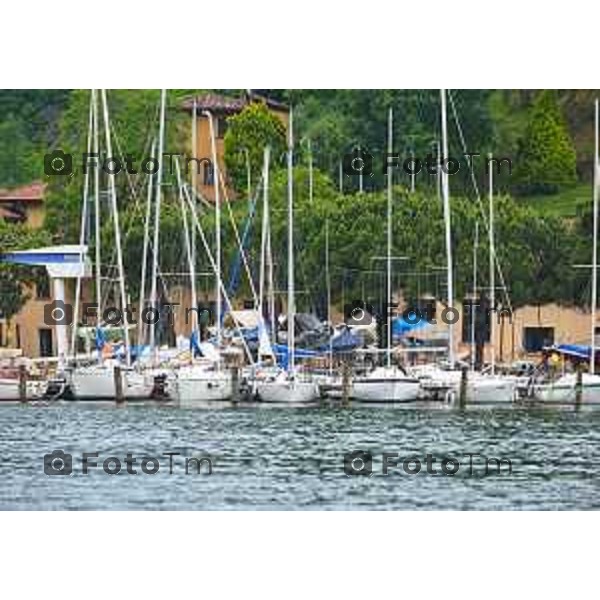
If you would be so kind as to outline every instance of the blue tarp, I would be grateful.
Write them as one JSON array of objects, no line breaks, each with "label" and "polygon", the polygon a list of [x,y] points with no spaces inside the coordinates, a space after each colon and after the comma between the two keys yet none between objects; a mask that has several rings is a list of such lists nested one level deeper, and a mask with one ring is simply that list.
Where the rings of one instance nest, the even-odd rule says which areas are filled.
[{"label": "blue tarp", "polygon": [[[289,360],[289,349],[287,345],[279,344],[274,344],[273,349],[276,356],[277,364],[286,369],[288,368]],[[294,351],[295,358],[299,360],[321,356],[321,353],[317,351],[297,348]]]},{"label": "blue tarp", "polygon": [[[559,353],[577,358],[589,360],[591,356],[591,347],[586,345],[570,344],[558,344],[547,349]],[[598,353],[598,349],[596,349],[596,354]]]},{"label": "blue tarp", "polygon": [[400,337],[414,331],[419,330],[429,325],[428,321],[423,317],[419,318],[415,317],[409,320],[406,320],[401,316],[392,320],[392,337]]},{"label": "blue tarp", "polygon": [[196,330],[191,333],[190,340],[190,351],[194,357],[199,357],[203,356],[199,343],[199,332]]},{"label": "blue tarp", "polygon": [[103,330],[101,328],[97,327],[95,331],[95,339],[96,349],[101,351],[104,347],[106,343],[106,337]]},{"label": "blue tarp", "polygon": [[[335,353],[338,352],[348,352],[362,345],[362,341],[359,335],[349,329],[346,329],[331,342],[331,351]],[[329,352],[330,348],[330,344],[328,343],[319,347],[319,350],[323,352]]]}]

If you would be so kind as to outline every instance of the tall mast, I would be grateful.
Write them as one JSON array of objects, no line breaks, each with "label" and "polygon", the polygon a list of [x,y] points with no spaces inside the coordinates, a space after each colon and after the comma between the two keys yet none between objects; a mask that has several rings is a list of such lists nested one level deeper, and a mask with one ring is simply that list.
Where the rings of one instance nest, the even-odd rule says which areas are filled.
[{"label": "tall mast", "polygon": [[[445,226],[445,237],[447,260],[447,285],[448,307],[453,307],[453,274],[452,251],[451,228],[451,220],[448,173],[444,169],[448,155],[447,122],[446,99],[446,89],[440,90],[441,96],[441,119],[442,141],[442,153],[440,165],[444,214]],[[453,323],[448,324],[448,356],[451,367],[454,365],[454,352]]]},{"label": "tall mast", "polygon": [[[325,261],[326,284],[327,306],[327,316],[328,326],[331,327],[331,289],[329,257],[329,221],[327,217],[325,227],[325,254],[326,252]],[[332,342],[333,337],[331,331],[329,333],[329,371],[331,376],[333,367],[332,360],[333,355]]]},{"label": "tall mast", "polygon": [[288,365],[288,369],[290,373],[294,373],[295,363],[295,353],[294,349],[295,343],[294,319],[295,311],[294,286],[294,264],[293,241],[293,137],[293,111],[290,107],[289,119],[288,138],[287,167],[288,173],[288,286],[287,319],[287,337],[289,358]]},{"label": "tall mast", "polygon": [[270,215],[267,213],[267,238],[266,243],[268,287],[268,310],[271,329],[271,343],[276,344],[277,325],[275,311],[274,280],[274,272],[272,252],[271,242]]},{"label": "tall mast", "polygon": [[191,289],[192,317],[192,332],[198,331],[198,304],[195,285],[196,279],[194,260],[190,238],[190,234],[187,216],[186,202],[184,196],[184,183],[181,176],[179,161],[176,159],[175,165],[178,184],[178,189],[184,234],[187,258],[190,277]]},{"label": "tall mast", "polygon": [[[113,223],[115,234],[115,244],[117,256],[117,262],[118,270],[124,333],[126,363],[129,367],[131,361],[127,301],[125,285],[125,275],[124,271],[119,219],[116,189],[115,176],[114,172],[109,174],[110,189]],[[107,153],[109,157],[113,157],[110,129],[109,116],[106,95],[106,90],[101,90],[102,99]]]},{"label": "tall mast", "polygon": [[260,265],[259,278],[259,286],[258,309],[259,313],[262,317],[264,313],[264,299],[265,275],[267,248],[268,209],[268,194],[269,176],[270,146],[264,147],[263,162],[263,211],[262,220],[261,243]]},{"label": "tall mast", "polygon": [[[99,312],[102,300],[101,279],[101,241],[100,230],[101,226],[100,205],[100,170],[97,166],[94,172],[94,210],[95,258],[96,300]],[[98,125],[99,121],[98,106],[97,90],[92,89],[93,113],[93,152],[99,157],[99,140]]]},{"label": "tall mast", "polygon": [[470,310],[471,342],[471,371],[475,370],[476,357],[475,320],[476,311],[475,310],[476,306],[475,302],[477,297],[477,255],[479,239],[479,226],[476,220],[475,227],[475,233],[473,253],[473,281],[472,298]]},{"label": "tall mast", "polygon": [[[80,236],[79,243],[81,248],[85,244],[86,238],[86,233],[88,226],[88,206],[89,184],[89,169],[86,169],[84,180],[83,200],[83,204],[81,216],[80,231]],[[77,326],[81,293],[81,276],[78,276],[76,283],[74,318],[72,326],[71,350],[74,359],[76,356],[76,348]],[[87,154],[90,155],[92,146],[93,128],[93,118],[94,90],[92,90],[90,97],[87,145]]]},{"label": "tall mast", "polygon": [[[392,305],[392,280],[391,265],[392,243],[392,175],[391,166],[388,159],[387,170],[387,295],[386,316],[387,338],[387,367],[391,366],[391,347],[392,343],[391,334],[392,330],[391,323],[392,319],[389,313]],[[388,115],[388,156],[391,156],[393,152],[393,109],[390,107]]]},{"label": "tall mast", "polygon": [[[193,106],[191,139],[192,145],[192,150],[191,159],[197,159],[197,100],[194,98]],[[198,163],[196,160],[192,160],[194,167],[191,173],[192,193],[191,197],[196,198],[197,182],[197,175]],[[196,263],[196,228],[192,226],[191,239],[191,249],[195,267]],[[193,285],[195,286],[195,281]]]},{"label": "tall mast", "polygon": [[491,374],[495,375],[495,344],[494,335],[495,331],[494,322],[496,317],[495,312],[495,247],[494,224],[493,193],[493,172],[492,153],[488,153],[488,159],[489,181],[489,225],[488,229],[489,239],[489,269],[490,291],[490,311],[488,311],[490,326],[490,340],[491,362]]},{"label": "tall mast", "polygon": [[598,198],[600,181],[599,166],[599,142],[600,130],[599,103],[597,98],[595,104],[595,143],[594,166],[593,197],[593,246],[592,269],[592,288],[591,311],[591,342],[590,371],[591,375],[595,373],[595,352],[596,348],[595,339],[595,335],[597,304],[597,253],[598,231]]},{"label": "tall mast", "polygon": [[[160,117],[158,148],[158,161],[156,197],[154,219],[153,246],[153,263],[151,287],[151,304],[156,312],[158,309],[157,286],[158,272],[160,217],[162,190],[163,158],[164,146],[165,120],[166,90],[164,88],[161,92]],[[155,325],[150,325],[150,345],[153,350],[155,347]]]},{"label": "tall mast", "polygon": [[[359,172],[359,192],[362,193],[363,191],[363,176],[364,164],[363,167]],[[361,152],[361,148],[362,147],[358,146],[358,153],[360,156]]]},{"label": "tall mast", "polygon": [[440,165],[441,153],[441,149],[439,139],[436,143],[436,157],[438,164],[436,171],[436,192],[439,201],[442,195],[442,189],[441,178],[442,170]]},{"label": "tall mast", "polygon": [[309,187],[309,201],[311,205],[313,201],[313,189],[314,185],[313,172],[313,164],[312,147],[310,137],[307,141],[308,151],[308,157],[309,161],[308,165]]},{"label": "tall mast", "polygon": [[[153,186],[153,177],[151,173],[148,176],[148,183],[146,205],[146,210],[144,224],[143,253],[141,269],[140,292],[139,308],[141,314],[145,307],[146,281],[149,243],[149,233],[151,214],[151,209]],[[144,319],[140,317],[138,327],[138,339],[137,344],[143,345],[143,331]],[[151,148],[151,156],[155,156],[156,143],[153,141]]]},{"label": "tall mast", "polygon": [[221,271],[221,236],[220,213],[220,198],[219,167],[217,157],[215,129],[212,113],[206,111],[205,113],[208,119],[211,142],[211,153],[213,166],[213,170],[215,202],[215,235],[216,243],[215,247],[216,279],[216,315],[217,337],[217,347],[220,348],[221,344],[221,327],[222,301],[220,285]]}]

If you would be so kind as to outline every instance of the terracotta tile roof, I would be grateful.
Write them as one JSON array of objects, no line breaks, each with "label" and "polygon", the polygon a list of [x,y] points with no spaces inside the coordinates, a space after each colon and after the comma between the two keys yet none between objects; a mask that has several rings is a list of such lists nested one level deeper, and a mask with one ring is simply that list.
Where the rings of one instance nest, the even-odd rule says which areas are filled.
[{"label": "terracotta tile roof", "polygon": [[46,187],[45,183],[37,181],[21,187],[10,189],[0,189],[0,202],[29,201],[43,201]]},{"label": "terracotta tile roof", "polygon": [[197,97],[185,100],[182,105],[184,109],[191,111],[194,105],[194,99],[196,102],[197,111],[202,111],[206,110],[216,112],[237,112],[243,109],[245,105],[245,100],[238,98],[232,98],[212,93],[208,93]]},{"label": "terracotta tile roof", "polygon": [[288,111],[287,105],[252,92],[238,98],[233,98],[213,93],[208,93],[192,98],[186,99],[182,104],[182,108],[187,111],[192,111],[194,106],[194,100],[196,103],[197,111],[201,112],[206,110],[217,113],[233,113],[241,111],[247,105],[251,102],[256,101],[264,102],[268,107],[275,110]]}]

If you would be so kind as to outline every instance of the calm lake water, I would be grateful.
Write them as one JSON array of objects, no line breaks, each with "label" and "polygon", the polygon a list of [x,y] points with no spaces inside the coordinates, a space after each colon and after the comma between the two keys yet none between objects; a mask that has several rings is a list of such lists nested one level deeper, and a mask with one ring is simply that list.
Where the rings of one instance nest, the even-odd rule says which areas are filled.
[{"label": "calm lake water", "polygon": [[[0,509],[324,509],[333,510],[356,509],[592,509],[600,507],[600,411],[562,409],[466,409],[403,407],[306,408],[247,406],[183,410],[170,406],[79,403],[58,403],[51,406],[0,405]],[[344,454],[359,450],[371,453],[373,476],[347,476],[344,471]],[[46,475],[43,456],[57,450],[72,454],[72,475]],[[485,459],[465,455],[480,454],[490,458],[508,458],[512,464],[511,475],[505,462],[499,475],[491,462],[486,476]],[[112,456],[121,461],[121,472],[111,476],[103,471],[103,461]],[[88,474],[82,474],[82,453],[98,452],[97,467],[90,467]],[[420,457],[421,471],[417,474],[406,474],[402,458]],[[398,455],[388,475],[382,473],[382,452]],[[197,475],[197,463],[189,462],[186,475],[184,458],[208,457],[212,463],[212,475],[205,459]],[[444,458],[447,472],[460,465],[455,475],[443,475],[440,464]],[[129,465],[138,474],[127,474],[126,454],[137,460]],[[144,457],[151,459],[143,465],[149,473],[158,464],[157,474],[143,473],[140,464]],[[439,474],[427,474],[427,454],[436,460],[428,466]],[[170,475],[168,452],[180,452],[173,459]],[[367,463],[346,461],[357,470]],[[116,470],[117,462],[108,461],[107,470]],[[417,464],[413,459],[405,467],[415,471]],[[60,468],[61,461],[48,464]]]}]

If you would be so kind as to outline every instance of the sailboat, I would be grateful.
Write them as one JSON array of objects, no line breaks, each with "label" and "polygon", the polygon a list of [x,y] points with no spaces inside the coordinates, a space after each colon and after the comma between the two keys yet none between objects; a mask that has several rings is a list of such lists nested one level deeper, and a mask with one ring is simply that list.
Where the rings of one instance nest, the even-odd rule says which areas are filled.
[{"label": "sailboat", "polygon": [[257,382],[256,387],[257,397],[264,402],[301,404],[313,402],[319,398],[319,390],[316,382],[303,379],[300,373],[296,370],[295,359],[295,306],[294,273],[294,241],[293,234],[294,230],[293,207],[293,114],[290,108],[289,120],[287,161],[288,173],[288,273],[287,308],[287,362],[286,369],[265,380]]},{"label": "sailboat", "polygon": [[[20,391],[20,383],[18,377],[0,377],[0,401],[15,401],[19,400],[21,396]],[[28,380],[26,383],[26,396],[28,400],[42,398],[46,391],[47,382],[43,380]]]},{"label": "sailboat", "polygon": [[[490,373],[486,374],[472,370],[468,378],[466,393],[466,398],[469,403],[480,404],[493,404],[511,402],[515,399],[517,380],[513,377],[497,375],[495,371],[494,314],[490,313],[490,338],[492,355],[491,360]],[[449,369],[444,369],[437,365],[429,365],[413,372],[419,376],[422,390],[425,395],[430,394],[438,395],[439,390],[446,390],[445,398],[452,400],[457,397],[461,385],[462,373],[456,367],[454,351],[453,324],[449,324],[448,333],[449,340],[448,357]],[[453,306],[453,270],[451,236],[451,222],[449,180],[449,174],[441,168],[441,183],[444,212],[446,242],[448,305]],[[495,249],[493,195],[493,171],[490,166],[489,173],[489,221],[488,225],[489,249],[490,307],[495,308]],[[441,90],[441,113],[442,149],[441,164],[445,163],[448,153],[446,90]]]},{"label": "sailboat", "polygon": [[[600,403],[600,375],[596,374],[596,345],[597,279],[598,211],[598,200],[600,181],[600,158],[599,154],[600,122],[600,112],[598,98],[595,102],[595,143],[593,189],[593,240],[592,263],[591,318],[589,373],[581,373],[581,401],[587,403]],[[577,373],[566,373],[553,382],[535,384],[533,388],[533,395],[535,399],[550,403],[562,403],[575,401],[577,390]]]},{"label": "sailboat", "polygon": [[[413,401],[417,399],[420,385],[418,379],[408,375],[403,368],[392,364],[391,349],[392,338],[391,319],[387,318],[387,340],[386,365],[375,369],[363,377],[355,378],[352,383],[352,389],[351,394],[353,399],[363,402],[400,402]],[[388,164],[387,176],[387,307],[392,306],[391,273],[392,229],[392,173],[391,168]],[[388,155],[391,156],[393,152],[393,113],[390,107],[388,118]]]},{"label": "sailboat", "polygon": [[490,153],[488,162],[489,168],[489,201],[488,234],[490,298],[490,306],[491,310],[488,316],[490,320],[490,345],[491,357],[489,373],[473,373],[467,388],[467,398],[470,403],[479,404],[500,404],[513,402],[516,396],[517,379],[513,376],[499,375],[496,372],[495,343],[494,336],[496,315],[495,310],[496,305],[495,288],[495,271],[496,267],[495,256],[494,209],[494,202],[492,158]]},{"label": "sailboat", "polygon": [[[193,407],[208,401],[226,401],[233,397],[233,384],[231,372],[223,369],[220,353],[222,338],[222,301],[223,293],[221,275],[221,233],[220,182],[213,117],[210,112],[206,112],[211,138],[211,150],[214,173],[215,215],[215,234],[216,238],[214,263],[207,246],[205,247],[215,274],[216,312],[216,347],[215,360],[205,358],[198,360],[191,359],[191,363],[169,373],[168,392],[182,407]],[[179,189],[186,240],[186,246],[191,279],[192,301],[194,308],[198,307],[195,290],[195,258],[192,254],[192,249],[187,228],[186,211],[184,199],[185,192],[180,181]],[[188,195],[187,200],[193,221],[194,232],[198,227],[204,244],[207,244],[202,232],[191,200]],[[192,328],[192,340],[198,340],[199,334],[197,316],[194,310]]]},{"label": "sailboat", "polygon": [[[123,320],[125,365],[117,360],[103,361],[100,353],[100,363],[84,367],[75,366],[70,376],[70,384],[75,397],[82,400],[93,399],[112,399],[116,397],[115,367],[120,366],[121,387],[125,399],[143,399],[151,397],[154,387],[154,378],[131,367],[129,328],[127,317],[127,310],[122,310]],[[115,177],[114,173],[109,175],[111,207],[115,238],[121,307],[127,307],[127,302],[118,210],[116,192]],[[90,138],[93,132],[95,150],[97,153],[98,135],[98,113],[96,97],[96,90],[92,90],[90,117]],[[106,91],[102,89],[101,93],[107,150],[108,156],[113,156]],[[100,242],[100,233],[98,225],[99,206],[98,202],[99,192],[98,175],[96,175],[96,225],[97,247]],[[99,274],[100,263],[97,259],[97,283],[99,289]],[[99,304],[101,299],[100,289],[96,290]]]}]

